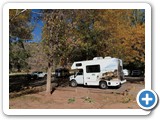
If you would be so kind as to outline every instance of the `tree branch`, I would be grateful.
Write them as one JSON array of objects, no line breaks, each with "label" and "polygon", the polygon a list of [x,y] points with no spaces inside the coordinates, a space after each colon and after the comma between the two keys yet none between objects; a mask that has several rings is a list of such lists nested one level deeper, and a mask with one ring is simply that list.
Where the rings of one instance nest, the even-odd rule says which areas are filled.
[{"label": "tree branch", "polygon": [[18,13],[18,8],[14,17],[13,15],[13,17],[9,19],[11,21],[21,14],[25,12],[26,10],[27,12],[27,9],[23,9],[22,11]]}]

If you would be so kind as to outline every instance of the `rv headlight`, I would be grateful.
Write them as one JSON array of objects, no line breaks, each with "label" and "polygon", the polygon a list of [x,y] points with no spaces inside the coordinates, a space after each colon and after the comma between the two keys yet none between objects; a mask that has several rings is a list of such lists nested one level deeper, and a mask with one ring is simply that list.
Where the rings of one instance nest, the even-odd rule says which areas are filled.
[{"label": "rv headlight", "polygon": [[70,79],[74,78],[74,75],[72,75],[71,74]]}]

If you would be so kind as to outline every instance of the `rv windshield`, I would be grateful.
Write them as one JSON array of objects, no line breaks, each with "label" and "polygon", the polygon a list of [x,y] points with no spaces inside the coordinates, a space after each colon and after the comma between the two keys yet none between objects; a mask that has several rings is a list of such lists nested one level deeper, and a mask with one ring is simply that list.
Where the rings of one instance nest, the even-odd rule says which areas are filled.
[{"label": "rv windshield", "polygon": [[76,70],[74,74],[75,76],[82,75],[83,75],[83,69],[79,69],[77,70]]}]

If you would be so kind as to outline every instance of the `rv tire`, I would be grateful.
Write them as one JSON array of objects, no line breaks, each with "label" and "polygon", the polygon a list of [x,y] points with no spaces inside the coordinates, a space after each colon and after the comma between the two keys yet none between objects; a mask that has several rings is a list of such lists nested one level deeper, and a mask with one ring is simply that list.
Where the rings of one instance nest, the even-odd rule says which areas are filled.
[{"label": "rv tire", "polygon": [[107,83],[105,81],[101,81],[99,85],[101,89],[105,89],[108,88]]},{"label": "rv tire", "polygon": [[70,86],[72,87],[76,87],[77,86],[77,82],[75,80],[71,80],[73,81],[70,81]]}]

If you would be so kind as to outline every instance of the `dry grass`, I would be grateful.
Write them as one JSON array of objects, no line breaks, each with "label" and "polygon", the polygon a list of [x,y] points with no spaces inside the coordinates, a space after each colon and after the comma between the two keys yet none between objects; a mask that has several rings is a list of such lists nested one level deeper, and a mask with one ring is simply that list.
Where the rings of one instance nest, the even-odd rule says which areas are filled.
[{"label": "dry grass", "polygon": [[45,86],[41,86],[41,87],[30,88],[19,92],[14,92],[9,94],[9,98],[13,98],[25,95],[30,94],[32,94],[40,92],[45,91]]}]

